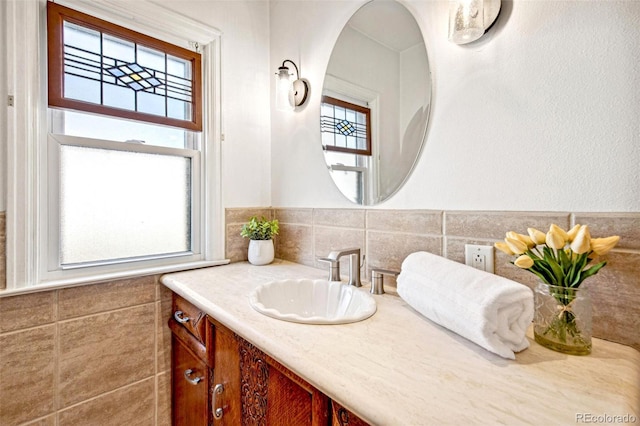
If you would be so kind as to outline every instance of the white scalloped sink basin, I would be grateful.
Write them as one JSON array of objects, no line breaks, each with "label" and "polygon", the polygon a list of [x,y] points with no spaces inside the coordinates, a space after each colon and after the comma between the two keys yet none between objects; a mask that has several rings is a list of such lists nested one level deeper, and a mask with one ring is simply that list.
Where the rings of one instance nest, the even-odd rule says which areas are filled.
[{"label": "white scalloped sink basin", "polygon": [[255,310],[270,317],[286,321],[311,324],[343,324],[361,321],[370,317],[376,312],[376,303],[373,297],[367,292],[339,282],[330,282],[326,280],[298,279],[288,279],[268,282],[257,287],[249,296],[249,302]]}]

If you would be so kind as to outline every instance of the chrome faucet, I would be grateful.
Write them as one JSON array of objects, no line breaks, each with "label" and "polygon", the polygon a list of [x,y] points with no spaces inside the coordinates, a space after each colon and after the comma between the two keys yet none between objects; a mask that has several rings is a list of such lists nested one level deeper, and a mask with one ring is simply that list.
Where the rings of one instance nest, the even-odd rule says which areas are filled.
[{"label": "chrome faucet", "polygon": [[340,276],[339,271],[339,261],[341,257],[348,255],[350,256],[349,271],[349,280],[348,285],[352,285],[356,287],[360,287],[362,286],[360,278],[361,258],[361,250],[358,248],[350,248],[352,249],[337,250],[330,253],[326,259],[329,261],[332,268],[332,281],[334,277],[333,273],[337,273],[338,281]]}]

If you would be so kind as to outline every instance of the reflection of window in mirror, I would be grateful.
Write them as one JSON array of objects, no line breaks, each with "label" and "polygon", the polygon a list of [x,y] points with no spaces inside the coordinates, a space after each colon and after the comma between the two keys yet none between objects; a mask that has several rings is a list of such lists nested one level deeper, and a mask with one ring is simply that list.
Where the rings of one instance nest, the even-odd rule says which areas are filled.
[{"label": "reflection of window in mirror", "polygon": [[326,159],[329,165],[334,181],[343,194],[349,199],[354,202],[361,203],[365,201],[370,197],[369,193],[371,189],[368,184],[369,180],[370,157],[356,154],[331,151],[326,151]]},{"label": "reflection of window in mirror", "polygon": [[325,150],[364,155],[371,156],[371,112],[369,108],[327,96],[323,96],[321,107],[321,129],[323,146]]},{"label": "reflection of window in mirror", "polygon": [[321,132],[323,147],[328,165],[331,170],[336,184],[343,194],[352,201],[361,204],[369,198],[370,189],[368,183],[371,153],[371,110],[366,107],[328,96],[323,96],[321,107]]}]

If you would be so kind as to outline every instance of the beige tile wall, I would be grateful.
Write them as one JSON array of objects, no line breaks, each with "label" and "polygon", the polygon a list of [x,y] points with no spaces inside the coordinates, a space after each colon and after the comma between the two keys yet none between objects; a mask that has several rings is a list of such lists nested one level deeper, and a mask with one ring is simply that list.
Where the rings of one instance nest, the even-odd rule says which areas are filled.
[{"label": "beige tile wall", "polygon": [[170,425],[170,333],[166,323],[171,311],[171,293],[159,283],[157,275],[99,284],[0,298],[0,425],[42,424],[51,425]]},{"label": "beige tile wall", "polygon": [[[0,425],[75,425],[170,424],[170,333],[165,323],[171,312],[171,293],[159,283],[157,275],[100,284],[0,298]],[[465,243],[491,244],[502,238],[507,230],[524,232],[530,225],[544,230],[551,222],[567,227],[577,222],[591,225],[593,236],[621,235],[620,247],[609,255],[610,264],[587,284],[594,295],[594,335],[640,348],[640,213],[605,214],[585,213],[454,212],[415,210],[250,208],[226,210],[226,256],[235,261],[245,260],[248,242],[239,235],[241,226],[252,215],[280,219],[281,231],[276,241],[276,255],[280,258],[320,268],[326,267],[315,260],[317,256],[326,256],[330,250],[354,246],[361,247],[366,258],[366,277],[371,266],[399,269],[403,258],[414,250],[425,250],[462,262]],[[507,256],[496,252],[496,273],[532,286],[536,282],[533,276],[510,265]],[[5,260],[4,243],[4,213],[0,212],[0,289],[4,283]]]},{"label": "beige tile wall", "polygon": [[[399,270],[403,259],[412,252],[422,250],[438,254],[459,262],[464,262],[464,244],[491,244],[503,239],[506,232],[512,230],[524,234],[529,226],[545,231],[552,222],[567,229],[577,223],[590,225],[592,237],[620,235],[621,240],[617,248],[609,254],[609,265],[584,284],[593,294],[595,336],[630,345],[640,350],[640,213],[589,213],[505,212],[404,210],[262,208],[258,209],[228,209],[226,213],[227,221],[227,249],[233,261],[246,260],[247,241],[239,236],[240,228],[250,215],[258,214],[278,219],[281,225],[280,235],[276,239],[276,257],[320,268],[327,267],[315,259],[327,255],[331,250],[359,246],[366,257],[363,277],[368,278],[371,266]],[[495,273],[533,287],[537,283],[534,276],[511,265],[509,256],[496,250]],[[342,272],[347,272],[348,265],[342,264]],[[393,280],[387,280],[390,285],[394,285]]]}]

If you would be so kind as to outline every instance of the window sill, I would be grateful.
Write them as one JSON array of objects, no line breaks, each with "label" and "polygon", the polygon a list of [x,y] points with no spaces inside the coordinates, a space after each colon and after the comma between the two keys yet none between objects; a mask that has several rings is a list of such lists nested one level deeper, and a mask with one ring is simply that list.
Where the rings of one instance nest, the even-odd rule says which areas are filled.
[{"label": "window sill", "polygon": [[205,261],[198,261],[180,264],[157,266],[124,271],[98,274],[88,276],[71,278],[58,280],[46,281],[34,286],[16,288],[0,290],[0,298],[18,295],[86,285],[129,278],[174,272],[200,268],[224,265],[230,263],[230,259],[221,259],[223,260]]}]

